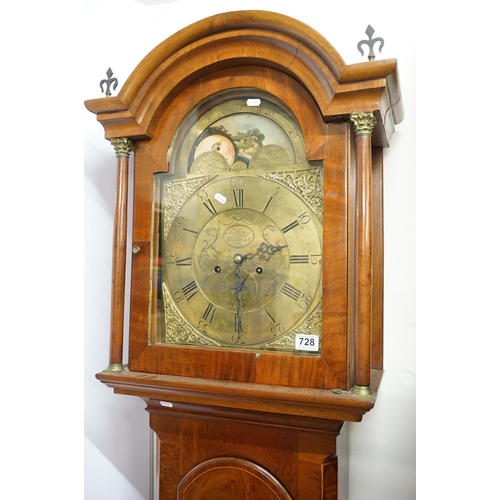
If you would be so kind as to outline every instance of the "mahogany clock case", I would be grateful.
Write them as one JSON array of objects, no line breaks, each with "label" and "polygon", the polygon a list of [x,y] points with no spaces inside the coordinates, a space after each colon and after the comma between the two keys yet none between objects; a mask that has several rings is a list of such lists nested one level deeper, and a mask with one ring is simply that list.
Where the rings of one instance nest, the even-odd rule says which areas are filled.
[{"label": "mahogany clock case", "polygon": [[[273,498],[328,499],[337,497],[336,439],[344,421],[358,421],[374,406],[383,368],[383,153],[403,112],[395,59],[348,65],[322,36],[303,23],[279,14],[260,11],[228,12],[199,21],[162,42],[142,60],[116,96],[86,101],[117,151],[118,183],[115,219],[110,364],[96,377],[119,394],[137,395],[146,401],[151,425],[160,440],[160,498],[193,498],[207,494],[221,499],[220,485],[252,479],[258,492],[272,492]],[[258,121],[276,114],[285,139],[272,141],[273,153],[253,160],[231,144],[242,137],[224,136],[228,125],[219,121],[242,111],[252,116],[251,135],[258,139]],[[125,256],[132,247],[128,366],[123,366]],[[132,149],[134,166],[131,241],[127,240],[128,165]],[[317,350],[299,350],[294,341],[301,334],[319,339]],[[308,195],[296,186],[307,177],[313,187]],[[267,213],[267,205],[275,201],[286,208]],[[234,491],[234,499],[245,493]]]},{"label": "mahogany clock case", "polygon": [[[271,422],[284,417],[309,430],[315,424],[325,428],[333,421],[336,434],[344,420],[359,421],[373,406],[383,367],[383,151],[403,113],[395,59],[348,65],[322,36],[300,21],[267,11],[242,11],[216,15],[193,24],[164,41],[142,60],[116,96],[86,101],[86,106],[98,119],[117,152],[118,184],[115,229],[110,365],[96,376],[116,392],[143,397],[153,409],[160,400],[189,407],[195,414],[230,412],[235,418]],[[224,134],[231,126],[221,120],[243,114],[253,117],[244,127],[258,144],[261,120],[278,117],[270,123],[281,130],[282,138],[261,144],[273,146],[272,154],[245,158],[242,138]],[[132,246],[128,366],[123,366],[123,306],[125,294],[125,254]],[[133,220],[127,220],[128,164],[133,149]],[[299,334],[318,338],[317,350],[298,350],[295,341]],[[132,241],[126,240],[127,224],[132,224]],[[276,212],[268,212],[266,206],[276,203]],[[187,195],[173,195],[176,187]]]}]

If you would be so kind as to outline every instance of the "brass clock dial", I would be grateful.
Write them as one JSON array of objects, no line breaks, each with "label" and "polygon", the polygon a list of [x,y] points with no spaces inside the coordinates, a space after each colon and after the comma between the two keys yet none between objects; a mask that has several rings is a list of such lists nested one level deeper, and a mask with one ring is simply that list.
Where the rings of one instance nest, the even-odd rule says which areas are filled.
[{"label": "brass clock dial", "polygon": [[176,174],[158,176],[160,198],[159,251],[162,263],[158,277],[164,343],[260,349],[297,350],[296,335],[312,336],[315,351],[319,350],[321,330],[322,221],[322,167],[305,164],[303,140],[298,128],[285,111],[270,103],[249,107],[240,99],[233,99],[209,109],[189,128],[176,152]]}]

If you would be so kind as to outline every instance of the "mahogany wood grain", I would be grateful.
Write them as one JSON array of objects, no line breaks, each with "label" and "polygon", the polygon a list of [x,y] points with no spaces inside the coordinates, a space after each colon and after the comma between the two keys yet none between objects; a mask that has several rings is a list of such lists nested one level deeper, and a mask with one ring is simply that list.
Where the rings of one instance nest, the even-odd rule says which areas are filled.
[{"label": "mahogany wood grain", "polygon": [[293,500],[281,483],[268,472],[257,464],[250,461],[232,457],[221,457],[208,460],[193,468],[180,482],[178,488],[178,500],[260,500],[264,499],[275,500]]},{"label": "mahogany wood grain", "polygon": [[353,382],[355,386],[370,387],[371,359],[372,295],[373,251],[372,183],[372,170],[371,137],[367,135],[358,135],[356,139],[357,144],[356,196],[355,249],[354,280],[354,315],[354,377]]},{"label": "mahogany wood grain", "polygon": [[121,365],[123,361],[124,331],[125,295],[126,265],[127,229],[128,180],[128,175],[129,157],[117,157],[117,182],[114,221],[113,251],[112,266],[111,321],[110,342],[110,365]]},{"label": "mahogany wood grain", "polygon": [[325,387],[347,389],[350,382],[348,369],[350,348],[349,317],[348,305],[349,301],[347,290],[349,290],[348,273],[350,259],[349,228],[349,206],[352,202],[349,195],[347,178],[351,165],[350,151],[351,131],[348,122],[328,123],[328,134],[325,139],[322,150],[324,174],[324,205],[323,244],[324,248],[323,263],[323,327],[322,352],[325,363]]},{"label": "mahogany wood grain", "polygon": [[375,369],[382,370],[384,349],[383,341],[384,324],[383,326],[384,314],[384,230],[383,189],[383,148],[372,148],[372,204],[373,226],[373,268],[372,291],[372,355],[371,366]]},{"label": "mahogany wood grain", "polygon": [[[382,372],[378,370],[372,370],[371,380],[374,393],[370,398],[357,396],[348,391],[327,391],[320,389],[290,388],[289,387],[195,378],[127,371],[120,373],[101,372],[96,375],[98,379],[113,389],[118,394],[127,394],[145,398],[153,398],[174,402],[178,404],[189,403],[219,408],[225,410],[251,411],[266,418],[274,414],[279,418],[296,416],[303,418],[340,420],[345,421],[360,421],[365,413],[371,410],[375,404],[376,394],[381,380]],[[320,425],[316,421],[314,425]]]},{"label": "mahogany wood grain", "polygon": [[[209,414],[195,405],[165,407],[158,401],[149,399],[147,409],[150,415],[150,424],[159,439],[160,461],[160,476],[159,487],[160,499],[188,498],[195,500],[203,498],[216,499],[245,500],[254,498],[308,500],[333,500],[337,498],[337,474],[336,439],[342,426],[340,421],[328,421],[328,427],[320,424],[320,429],[311,427],[309,422],[296,419],[288,427],[286,419],[277,426],[273,421],[259,420],[251,421],[252,414],[247,412],[239,415],[230,412]],[[176,496],[179,491],[181,495],[192,493],[192,497]],[[211,473],[200,477],[202,471]],[[227,496],[229,490],[235,497]],[[238,486],[236,479],[243,481]],[[193,484],[195,477],[199,482]],[[255,496],[258,491],[262,497]]]}]

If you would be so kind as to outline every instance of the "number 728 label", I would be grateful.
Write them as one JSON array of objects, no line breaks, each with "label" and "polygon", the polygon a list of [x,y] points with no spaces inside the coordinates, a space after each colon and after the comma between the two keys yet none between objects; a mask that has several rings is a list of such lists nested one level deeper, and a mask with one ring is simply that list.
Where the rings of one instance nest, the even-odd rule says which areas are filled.
[{"label": "number 728 label", "polygon": [[297,334],[295,338],[295,349],[298,350],[315,351],[319,351],[319,335],[313,335]]}]

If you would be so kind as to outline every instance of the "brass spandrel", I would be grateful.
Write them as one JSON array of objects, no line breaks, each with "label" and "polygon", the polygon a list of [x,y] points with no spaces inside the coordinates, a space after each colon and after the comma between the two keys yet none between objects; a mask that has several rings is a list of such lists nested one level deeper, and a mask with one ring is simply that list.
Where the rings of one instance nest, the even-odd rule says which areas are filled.
[{"label": "brass spandrel", "polygon": [[321,224],[323,221],[323,193],[322,170],[319,168],[312,168],[307,170],[272,172],[267,172],[261,173],[262,177],[275,180],[285,185],[293,192],[307,202],[314,212]]}]

